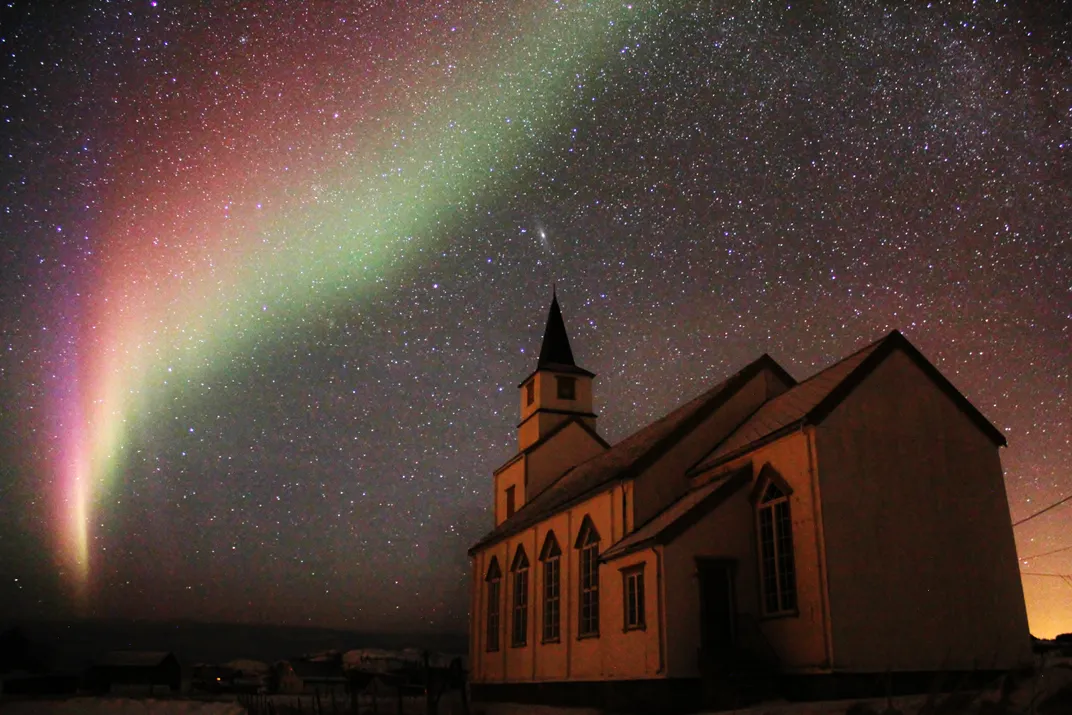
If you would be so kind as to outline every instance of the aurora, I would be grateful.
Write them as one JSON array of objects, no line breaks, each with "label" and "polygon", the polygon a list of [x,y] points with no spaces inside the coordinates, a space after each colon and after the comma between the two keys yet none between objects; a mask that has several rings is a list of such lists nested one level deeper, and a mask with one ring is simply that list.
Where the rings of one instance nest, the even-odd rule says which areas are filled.
[{"label": "aurora", "polygon": [[[107,518],[103,498],[121,488],[125,453],[143,423],[167,409],[168,396],[218,370],[234,355],[265,339],[281,340],[301,329],[304,318],[373,293],[390,275],[448,236],[465,209],[518,183],[536,169],[541,147],[568,133],[579,86],[651,22],[640,7],[613,2],[574,3],[528,3],[523,10],[484,10],[480,27],[440,27],[445,38],[420,38],[392,64],[363,68],[368,80],[340,90],[325,73],[303,96],[330,108],[281,132],[295,108],[272,91],[294,67],[267,66],[252,85],[262,88],[247,129],[249,140],[239,151],[219,137],[212,122],[236,122],[218,107],[197,123],[163,118],[162,129],[180,133],[194,151],[176,161],[150,163],[162,180],[143,195],[129,181],[101,213],[104,241],[75,310],[80,319],[72,350],[56,359],[71,372],[53,401],[62,436],[55,463],[57,552],[76,602],[87,600],[94,559],[94,525]],[[389,27],[395,45],[406,46],[409,26]],[[156,136],[135,136],[150,155]],[[256,37],[242,38],[243,48],[256,44]],[[294,63],[309,57],[294,50]]]}]

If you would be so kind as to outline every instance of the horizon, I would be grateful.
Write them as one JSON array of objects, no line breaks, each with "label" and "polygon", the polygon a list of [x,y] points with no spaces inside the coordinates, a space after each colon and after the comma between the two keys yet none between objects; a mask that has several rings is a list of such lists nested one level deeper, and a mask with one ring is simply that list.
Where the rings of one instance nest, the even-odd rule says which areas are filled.
[{"label": "horizon", "polygon": [[294,628],[351,633],[358,635],[402,637],[407,636],[460,636],[468,638],[468,634],[465,630],[459,631],[411,631],[399,630],[379,631],[359,628],[297,623],[273,622],[250,622],[201,620],[186,618],[175,618],[160,620],[143,619],[139,618],[127,619],[116,617],[43,617],[30,619],[8,618],[0,618],[0,630],[5,630],[46,624],[53,625],[96,624],[103,625],[158,626],[189,625],[209,627],[237,627],[260,628]]}]

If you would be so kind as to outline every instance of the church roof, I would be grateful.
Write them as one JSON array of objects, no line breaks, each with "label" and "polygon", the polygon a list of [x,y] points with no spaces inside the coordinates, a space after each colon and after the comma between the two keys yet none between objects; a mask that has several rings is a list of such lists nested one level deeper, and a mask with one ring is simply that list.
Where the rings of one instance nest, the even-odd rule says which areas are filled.
[{"label": "church roof", "polygon": [[690,527],[699,519],[712,511],[751,480],[752,472],[751,465],[747,465],[692,490],[613,545],[600,557],[604,561],[609,561],[654,544],[664,544],[671,541]]},{"label": "church roof", "polygon": [[591,427],[582,420],[576,417],[571,417],[562,421],[534,443],[521,450],[493,471],[493,474],[499,474],[525,456],[538,450],[570,425],[575,424],[592,438],[596,442],[604,448],[610,448],[610,444],[604,439]]},{"label": "church roof", "polygon": [[572,468],[519,508],[517,512],[486,535],[470,549],[470,554],[483,547],[523,531],[567,507],[591,497],[606,487],[610,482],[632,478],[644,471],[711,415],[763,369],[771,369],[783,376],[790,385],[795,381],[766,353],[732,376],[691,401],[619,442],[606,451]]},{"label": "church roof", "polygon": [[806,424],[818,424],[889,355],[896,349],[901,349],[923,370],[993,442],[1005,446],[1005,437],[899,332],[894,330],[883,338],[861,349],[763,404],[758,410],[689,471],[694,474],[709,470]]}]

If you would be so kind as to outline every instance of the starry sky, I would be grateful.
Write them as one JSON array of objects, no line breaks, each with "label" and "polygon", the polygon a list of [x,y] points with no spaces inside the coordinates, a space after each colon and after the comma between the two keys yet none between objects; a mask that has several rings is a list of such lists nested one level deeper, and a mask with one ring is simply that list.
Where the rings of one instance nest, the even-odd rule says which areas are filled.
[{"label": "starry sky", "polygon": [[[466,548],[490,526],[491,471],[516,451],[517,383],[534,367],[552,284],[556,285],[579,364],[595,372],[600,432],[615,442],[767,351],[800,379],[897,327],[1008,436],[1003,456],[1012,518],[1019,521],[1072,493],[1072,26],[1058,3],[651,2],[210,2],[91,0],[7,3],[2,10],[2,128],[0,242],[0,601],[10,613],[305,624],[372,630],[464,631],[467,615]],[[1072,502],[1016,526],[1031,628],[1040,637],[1072,630]]]}]

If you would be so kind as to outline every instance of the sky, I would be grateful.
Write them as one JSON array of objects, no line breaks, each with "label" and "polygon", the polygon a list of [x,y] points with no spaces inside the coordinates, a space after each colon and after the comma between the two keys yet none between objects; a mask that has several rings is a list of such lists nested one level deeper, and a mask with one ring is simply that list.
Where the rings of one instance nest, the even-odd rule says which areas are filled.
[{"label": "sky", "polygon": [[[0,287],[0,604],[31,617],[79,616],[301,624],[372,630],[464,631],[467,615],[466,548],[491,527],[491,471],[516,451],[517,383],[534,368],[552,285],[556,286],[578,363],[595,372],[599,429],[612,443],[698,394],[766,351],[800,380],[894,328],[900,329],[1009,439],[1002,453],[1011,515],[1016,522],[1072,493],[1072,37],[1059,3],[649,2],[209,2],[92,0],[6,3],[2,11]],[[1072,628],[1072,502],[1015,527],[1031,628],[1040,637]]]}]

